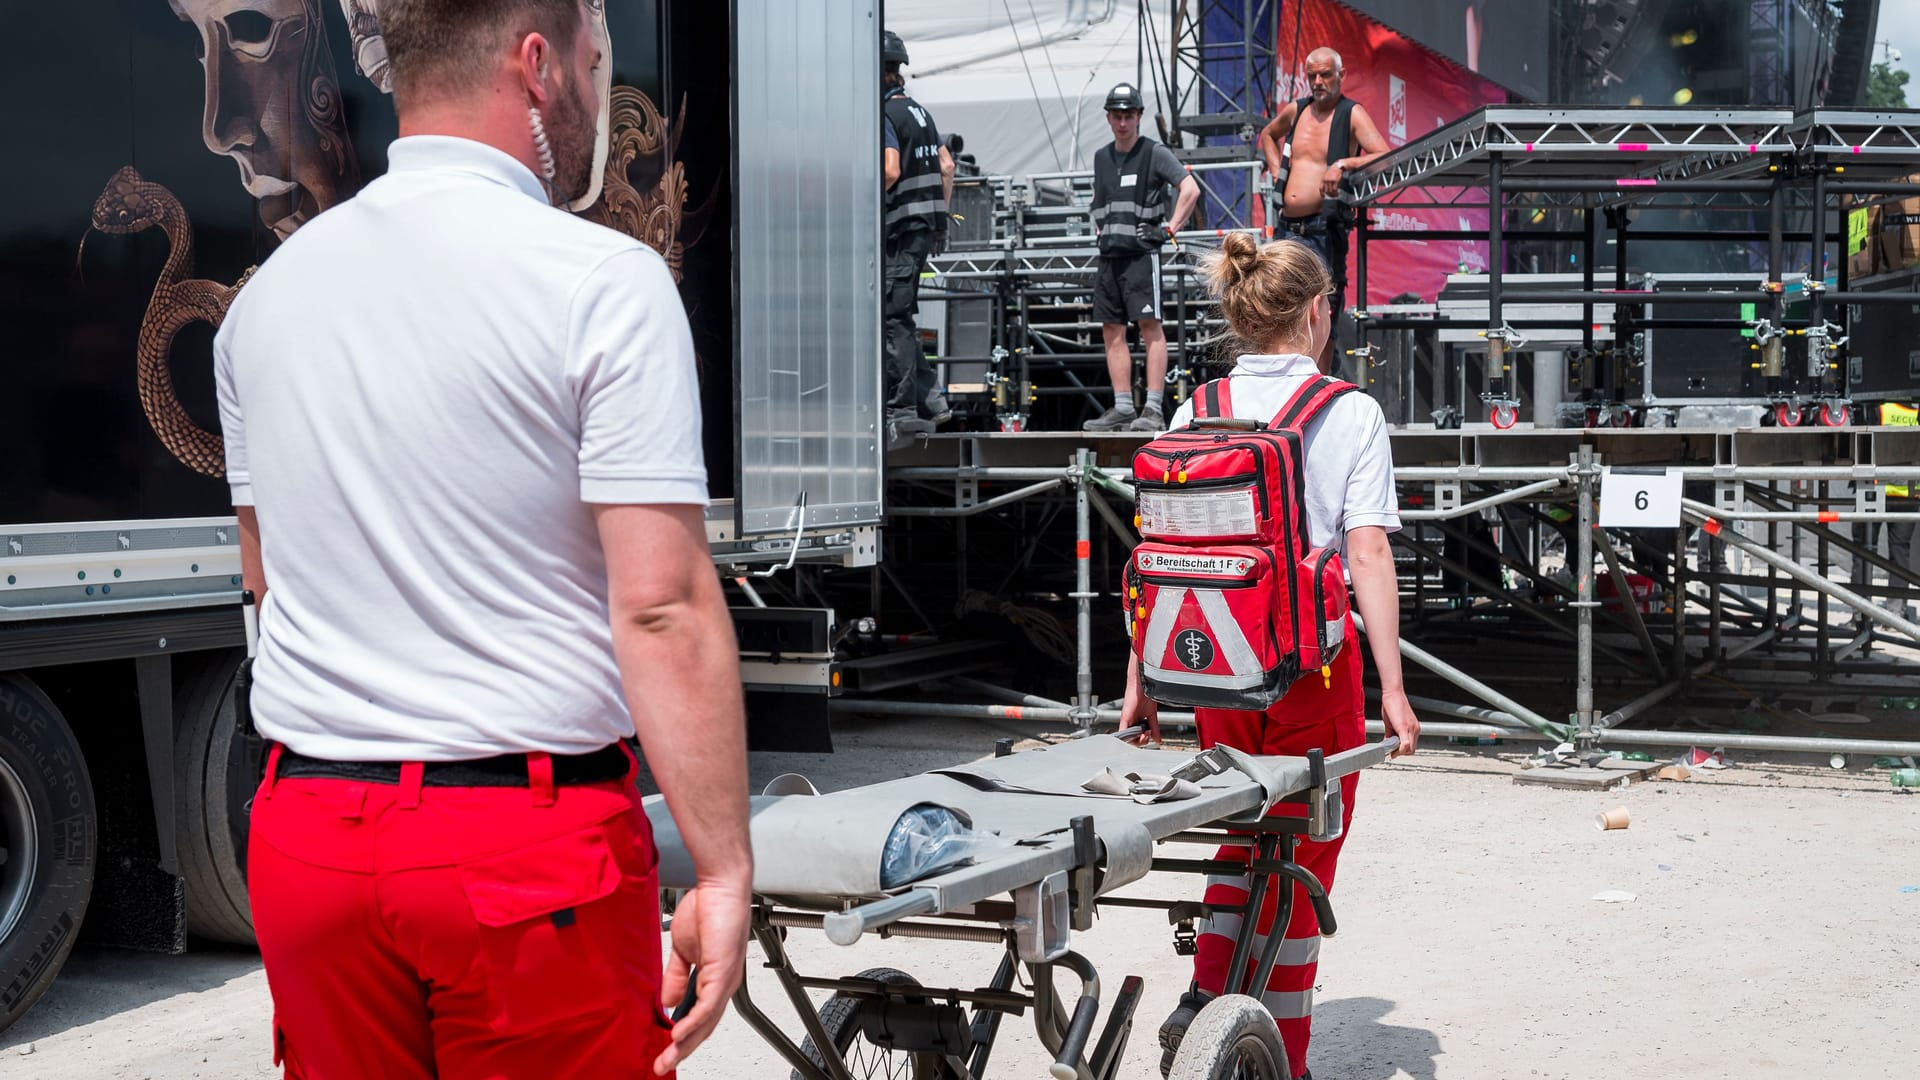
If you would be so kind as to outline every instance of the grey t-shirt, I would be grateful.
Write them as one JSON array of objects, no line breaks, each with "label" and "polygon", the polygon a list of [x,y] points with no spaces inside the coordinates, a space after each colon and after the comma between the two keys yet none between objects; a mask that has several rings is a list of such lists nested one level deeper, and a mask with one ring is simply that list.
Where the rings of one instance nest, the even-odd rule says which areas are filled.
[{"label": "grey t-shirt", "polygon": [[[1178,186],[1187,176],[1186,168],[1166,146],[1155,141],[1152,146],[1150,155],[1144,156],[1146,166],[1149,171],[1149,184],[1144,193],[1144,203],[1157,204],[1165,194],[1165,188]],[[1133,154],[1125,156],[1116,155],[1120,175],[1118,187],[1120,198],[1130,198],[1133,192],[1139,190],[1137,170],[1143,159],[1137,148]]]}]

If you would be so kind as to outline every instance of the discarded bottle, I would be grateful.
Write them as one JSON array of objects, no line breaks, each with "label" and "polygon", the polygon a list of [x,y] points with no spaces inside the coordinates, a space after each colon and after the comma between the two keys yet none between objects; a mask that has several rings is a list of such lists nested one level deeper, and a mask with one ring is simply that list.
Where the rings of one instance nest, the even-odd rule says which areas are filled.
[{"label": "discarded bottle", "polygon": [[1624,760],[1639,762],[1652,762],[1654,759],[1650,753],[1643,751],[1630,751],[1623,755]]},{"label": "discarded bottle", "polygon": [[1890,777],[1892,785],[1896,787],[1920,788],[1920,768],[1905,768],[1892,771]]}]

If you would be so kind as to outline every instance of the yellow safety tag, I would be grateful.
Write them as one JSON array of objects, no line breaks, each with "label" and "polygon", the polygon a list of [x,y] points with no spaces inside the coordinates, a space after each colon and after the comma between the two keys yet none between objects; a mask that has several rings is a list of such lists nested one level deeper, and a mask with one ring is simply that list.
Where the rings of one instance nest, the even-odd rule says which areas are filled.
[{"label": "yellow safety tag", "polygon": [[1330,689],[1331,683],[1330,666],[1324,665],[1320,668],[1323,679],[1324,688]]}]

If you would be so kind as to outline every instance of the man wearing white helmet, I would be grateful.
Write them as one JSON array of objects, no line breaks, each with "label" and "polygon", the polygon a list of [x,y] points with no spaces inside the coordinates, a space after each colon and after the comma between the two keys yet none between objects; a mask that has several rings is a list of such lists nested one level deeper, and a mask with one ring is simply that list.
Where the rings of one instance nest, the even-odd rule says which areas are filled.
[{"label": "man wearing white helmet", "polygon": [[[1159,251],[1187,222],[1200,195],[1199,186],[1169,149],[1138,134],[1145,101],[1137,87],[1126,82],[1111,89],[1105,104],[1114,142],[1096,153],[1092,217],[1101,256],[1096,277],[1094,313],[1102,328],[1108,369],[1115,394],[1114,406],[1082,426],[1089,431],[1131,430],[1157,432],[1164,428],[1163,391],[1169,355],[1161,319]],[[1138,324],[1146,356],[1145,400],[1137,411],[1132,394],[1132,359],[1125,336],[1128,323]],[[1166,190],[1171,187],[1179,192],[1170,217],[1166,209]]]}]

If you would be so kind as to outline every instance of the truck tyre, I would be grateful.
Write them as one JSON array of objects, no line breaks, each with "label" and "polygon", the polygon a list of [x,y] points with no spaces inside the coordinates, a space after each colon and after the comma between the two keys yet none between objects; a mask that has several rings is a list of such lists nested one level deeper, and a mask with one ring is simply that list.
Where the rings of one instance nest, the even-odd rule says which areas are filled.
[{"label": "truck tyre", "polygon": [[59,711],[33,683],[18,675],[0,673],[0,1031],[26,1013],[54,979],[75,943],[89,900],[96,860],[96,816],[90,780],[79,744]]},{"label": "truck tyre", "polygon": [[175,695],[176,741],[175,773],[179,864],[186,891],[187,931],[202,938],[242,945],[255,944],[247,891],[246,859],[249,806],[264,767],[259,737],[238,729],[234,680],[245,654],[238,649],[210,654],[195,666],[182,668]]}]

